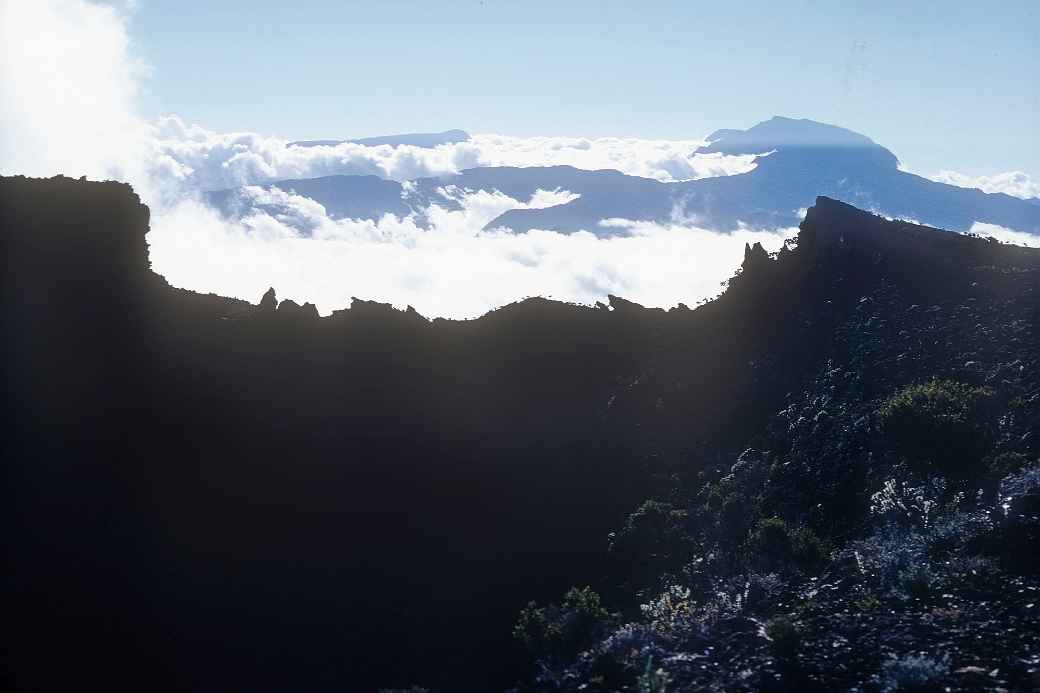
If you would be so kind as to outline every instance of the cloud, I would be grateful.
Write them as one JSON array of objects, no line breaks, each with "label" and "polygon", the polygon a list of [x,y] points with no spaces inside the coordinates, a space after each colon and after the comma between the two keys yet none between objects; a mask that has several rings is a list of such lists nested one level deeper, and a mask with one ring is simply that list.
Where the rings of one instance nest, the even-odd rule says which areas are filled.
[{"label": "cloud", "polygon": [[970,233],[986,237],[993,238],[1003,243],[1027,247],[1040,248],[1040,236],[1032,234],[1015,231],[998,225],[981,222],[975,222],[969,230]]},{"label": "cloud", "polygon": [[[526,296],[539,295],[589,304],[612,293],[652,306],[670,307],[681,301],[691,304],[716,296],[742,259],[745,242],[760,242],[774,250],[796,232],[795,228],[769,232],[743,230],[722,234],[689,226],[630,223],[632,235],[602,239],[584,231],[569,235],[537,230],[522,234],[481,230],[486,223],[507,209],[538,203],[538,199],[523,203],[494,191],[462,194],[462,210],[428,209],[431,228],[419,228],[412,219],[387,215],[378,220],[331,220],[318,203],[287,192],[259,191],[276,195],[281,211],[276,215],[260,212],[230,222],[195,200],[182,202],[155,220],[149,238],[153,267],[174,285],[256,301],[268,286],[274,286],[281,297],[314,302],[323,314],[348,306],[352,296],[412,306],[427,316],[471,318]],[[313,236],[304,238],[296,229],[302,218]]]},{"label": "cloud", "polygon": [[627,174],[665,181],[686,180],[742,173],[753,170],[755,155],[727,156],[720,154],[692,154],[697,148],[706,144],[703,140],[650,140],[634,138],[591,138],[537,137],[522,138],[499,135],[477,135],[472,139],[479,152],[480,164],[486,166],[539,166],[568,165],[583,169],[615,169]]},{"label": "cloud", "polygon": [[446,187],[442,193],[461,202],[459,210],[434,205],[424,211],[430,228],[419,228],[413,218],[389,215],[373,220],[331,220],[321,204],[288,192],[252,187],[244,194],[262,196],[269,208],[229,221],[199,201],[198,190],[342,173],[366,173],[402,181],[484,165],[571,165],[583,168],[615,168],[631,174],[669,180],[737,173],[754,166],[751,157],[692,156],[700,140],[674,142],[625,138],[520,138],[479,134],[472,141],[430,149],[344,144],[333,147],[289,147],[284,139],[253,133],[216,133],[169,116],[150,123],[140,118],[135,105],[147,68],[134,57],[129,28],[131,4],[107,5],[78,0],[0,0],[0,173],[43,176],[59,173],[129,181],[153,210],[149,237],[152,266],[175,286],[255,300],[272,284],[282,297],[315,302],[324,313],[349,305],[351,295],[415,307],[428,316],[472,317],[529,295],[590,303],[612,293],[656,307],[713,297],[740,263],[745,242],[760,241],[774,249],[793,231],[713,233],[679,221],[670,225],[630,224],[631,234],[602,240],[589,233],[482,231],[485,224],[508,209],[557,205],[574,197],[565,190],[540,191],[528,200],[516,200],[495,191],[468,192]]},{"label": "cloud", "polygon": [[286,179],[311,178],[332,175],[373,175],[400,181],[451,173],[480,164],[476,148],[467,142],[430,148],[384,145],[372,147],[345,142],[335,146],[289,147],[286,140],[253,133],[216,133],[195,125],[187,126],[176,116],[165,116],[153,127],[155,156],[165,161],[181,183],[202,190],[227,188]]},{"label": "cloud", "polygon": [[1040,181],[1034,181],[1028,174],[1018,171],[1000,173],[990,176],[980,176],[974,177],[951,170],[943,170],[931,177],[935,181],[966,188],[976,188],[988,193],[1002,193],[1023,199],[1040,198]]},{"label": "cloud", "polygon": [[584,169],[615,169],[630,175],[673,181],[742,173],[753,169],[755,156],[727,156],[720,154],[692,154],[703,142],[699,140],[666,141],[623,138],[510,137],[501,135],[476,135],[469,141],[426,148],[404,145],[367,146],[346,142],[336,145],[303,147],[289,146],[287,140],[253,133],[217,133],[195,125],[188,125],[173,115],[161,118],[152,128],[155,150],[151,159],[163,162],[179,183],[205,190],[235,187],[284,179],[311,178],[330,175],[374,175],[398,181],[443,175],[479,166],[541,166],[568,165]]},{"label": "cloud", "polygon": [[131,55],[126,12],[117,7],[74,0],[0,0],[0,174],[50,175],[61,171],[71,176],[87,175],[93,178],[139,179],[147,128],[133,113],[139,82],[148,69]]}]

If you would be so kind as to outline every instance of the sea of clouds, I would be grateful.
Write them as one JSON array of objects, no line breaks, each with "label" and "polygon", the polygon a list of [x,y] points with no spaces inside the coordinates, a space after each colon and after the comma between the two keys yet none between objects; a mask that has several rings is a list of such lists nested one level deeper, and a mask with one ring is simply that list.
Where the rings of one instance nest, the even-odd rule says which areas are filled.
[{"label": "sea of clouds", "polygon": [[[352,296],[412,306],[427,316],[470,317],[533,294],[589,304],[612,293],[652,306],[693,304],[716,295],[741,262],[745,242],[758,242],[775,251],[795,230],[709,232],[686,223],[630,225],[630,234],[602,239],[587,231],[569,235],[537,230],[520,234],[483,227],[508,209],[557,205],[574,197],[566,191],[544,189],[528,200],[516,200],[495,191],[455,191],[462,209],[428,208],[426,228],[419,228],[412,217],[333,221],[318,202],[289,193],[253,186],[246,192],[270,207],[228,220],[200,201],[200,191],[335,174],[369,174],[400,181],[446,174],[477,166],[569,165],[586,169],[608,168],[665,182],[741,173],[754,168],[754,158],[692,154],[703,140],[666,141],[631,138],[514,137],[479,133],[468,141],[432,147],[345,144],[295,148],[282,138],[254,133],[218,133],[169,115],[152,122],[138,116],[138,98],[151,69],[135,58],[131,32],[132,4],[106,4],[75,0],[0,0],[0,174],[57,175],[129,181],[153,211],[149,240],[152,267],[175,286],[255,300],[271,285],[281,297],[314,302],[323,314],[348,305]],[[1018,172],[979,180],[944,171],[941,179],[1029,197],[1037,194],[1037,184]],[[996,235],[1000,229],[978,229]]]},{"label": "sea of clouds", "polygon": [[162,117],[149,128],[152,158],[168,167],[163,173],[197,189],[220,189],[285,179],[298,179],[341,174],[372,175],[399,181],[456,173],[464,169],[485,166],[537,166],[568,165],[584,169],[615,169],[624,173],[664,181],[686,180],[747,172],[755,167],[754,156],[727,156],[720,154],[693,154],[704,140],[651,140],[632,138],[509,137],[500,135],[478,134],[465,141],[428,148],[405,145],[367,146],[350,142],[321,146],[288,146],[288,140],[251,133],[217,133],[195,125],[187,125],[174,115]]}]

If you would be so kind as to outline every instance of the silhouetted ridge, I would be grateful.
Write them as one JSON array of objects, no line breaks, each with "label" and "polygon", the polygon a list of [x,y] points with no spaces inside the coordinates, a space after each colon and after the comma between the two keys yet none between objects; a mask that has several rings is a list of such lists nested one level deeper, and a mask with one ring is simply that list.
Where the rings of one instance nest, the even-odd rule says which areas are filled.
[{"label": "silhouetted ridge", "polygon": [[[91,679],[152,690],[372,690],[420,683],[434,690],[498,691],[525,677],[530,662],[510,634],[526,602],[556,600],[571,585],[595,585],[609,603],[640,619],[638,592],[671,567],[668,548],[621,552],[624,538],[658,518],[652,504],[628,532],[625,518],[647,498],[685,503],[691,492],[730,474],[779,479],[762,505],[735,494],[707,507],[714,523],[734,509],[770,512],[839,541],[861,524],[870,495],[892,467],[869,466],[881,451],[834,432],[866,430],[859,407],[935,375],[998,388],[1006,449],[1035,460],[1040,419],[1036,332],[1040,252],[906,224],[819,197],[802,224],[798,239],[772,258],[756,243],[721,297],[695,309],[653,310],[612,295],[609,310],[531,298],[470,321],[426,320],[415,312],[355,298],[350,307],[320,318],[311,305],[277,299],[274,287],[254,304],[172,288],[147,268],[148,213],[127,185],[68,180],[0,179],[0,256],[3,260],[4,435],[10,560],[5,572],[5,624],[15,634],[5,660],[5,682],[12,689],[67,690]],[[765,640],[740,634],[712,643],[719,650],[771,677],[777,664],[763,653]],[[881,646],[857,652],[854,668],[825,670],[846,688],[878,664]],[[986,638],[997,654],[1024,643],[1033,615],[1022,606],[1015,634]],[[611,672],[630,687],[646,669],[646,652]],[[700,680],[731,665],[717,659],[688,679],[728,690],[736,679]],[[834,641],[822,616],[812,652],[829,652]],[[747,618],[719,619],[722,628],[752,629]],[[569,681],[586,683],[600,674],[574,670]],[[725,526],[743,542],[754,528]]]}]

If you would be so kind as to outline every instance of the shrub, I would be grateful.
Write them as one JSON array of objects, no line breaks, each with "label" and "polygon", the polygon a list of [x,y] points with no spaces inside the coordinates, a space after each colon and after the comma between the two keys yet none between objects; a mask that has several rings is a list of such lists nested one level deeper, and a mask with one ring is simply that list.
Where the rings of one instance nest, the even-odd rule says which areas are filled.
[{"label": "shrub", "polygon": [[990,437],[984,414],[984,406],[994,393],[993,389],[946,380],[934,379],[925,383],[912,385],[897,392],[880,407],[879,414],[883,429],[897,451],[916,461],[933,463],[946,473],[963,473],[969,471],[987,449]]},{"label": "shrub", "polygon": [[739,546],[740,542],[747,534],[751,519],[754,515],[754,510],[751,501],[741,493],[733,492],[726,496],[721,503],[718,513],[718,519],[719,537],[733,546]]},{"label": "shrub", "polygon": [[696,605],[691,599],[690,589],[677,585],[672,585],[655,599],[649,602],[640,605],[640,609],[649,626],[654,633],[668,639],[681,639],[696,626]]},{"label": "shrub", "polygon": [[808,528],[792,527],[779,518],[770,518],[759,521],[749,541],[752,561],[768,568],[781,568],[792,563],[804,568],[810,568],[820,563],[825,554],[824,546],[817,536]]},{"label": "shrub", "polygon": [[930,545],[929,538],[922,534],[896,525],[887,525],[875,531],[869,538],[854,542],[850,548],[861,572],[875,582],[882,594],[898,596],[905,594],[902,576],[927,562],[927,552]]},{"label": "shrub", "polygon": [[785,584],[778,574],[772,573],[761,574],[753,573],[748,575],[744,582],[743,597],[744,607],[752,610],[769,605],[776,595],[784,589]]},{"label": "shrub", "polygon": [[949,668],[949,660],[946,656],[938,660],[922,655],[911,655],[898,658],[893,658],[883,663],[880,677],[881,689],[887,693],[893,693],[897,691],[927,691],[935,688],[938,680],[947,675]]},{"label": "shrub", "polygon": [[638,687],[639,693],[666,693],[668,685],[671,683],[671,676],[662,668],[653,669],[653,656],[648,657],[645,670],[638,680]]},{"label": "shrub", "polygon": [[884,482],[882,489],[871,496],[870,513],[891,522],[927,528],[932,524],[940,507],[940,500],[946,489],[946,480],[940,477],[932,479],[918,486],[911,486],[905,481],[900,482],[890,478]]},{"label": "shrub", "polygon": [[589,587],[579,588],[574,587],[567,592],[562,604],[550,604],[541,608],[533,601],[522,611],[514,628],[514,637],[522,641],[529,651],[536,659],[558,664],[570,661],[580,652],[588,647],[610,628],[616,618],[601,605],[600,596]]},{"label": "shrub", "polygon": [[994,457],[990,463],[990,471],[999,478],[1018,472],[1024,468],[1030,461],[1029,457],[1021,453],[1015,452],[1005,452]]},{"label": "shrub", "polygon": [[800,647],[801,641],[801,635],[799,629],[792,621],[785,617],[778,617],[769,621],[764,628],[764,635],[769,640],[771,649],[774,656],[781,661],[790,662],[794,660]]},{"label": "shrub", "polygon": [[882,603],[875,594],[869,591],[864,591],[863,596],[856,600],[854,603],[857,609],[861,611],[871,611],[882,607]]},{"label": "shrub", "polygon": [[936,577],[927,563],[922,563],[900,572],[898,579],[900,589],[906,596],[923,601],[928,600],[935,590]]},{"label": "shrub", "polygon": [[687,514],[685,510],[674,508],[672,504],[649,499],[627,517],[622,529],[611,535],[609,549],[614,556],[625,564],[634,581],[644,583],[655,578],[663,571],[676,570],[693,557],[693,543],[686,531]]}]

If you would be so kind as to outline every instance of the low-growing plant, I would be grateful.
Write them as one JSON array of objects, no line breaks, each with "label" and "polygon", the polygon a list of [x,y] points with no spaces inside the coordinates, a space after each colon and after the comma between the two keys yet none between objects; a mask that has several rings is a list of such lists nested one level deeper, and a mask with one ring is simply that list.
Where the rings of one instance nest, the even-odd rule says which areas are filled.
[{"label": "low-growing plant", "polygon": [[870,513],[889,522],[903,523],[926,528],[931,525],[941,505],[941,498],[946,488],[945,479],[938,477],[921,484],[911,485],[907,482],[894,479],[887,479],[880,490],[871,496]]},{"label": "low-growing plant", "polygon": [[654,500],[648,500],[626,518],[624,526],[610,537],[609,551],[618,559],[628,566],[631,579],[643,584],[655,578],[663,571],[677,569],[692,558],[694,545],[686,530],[687,514],[685,510],[675,508],[672,504]]},{"label": "low-growing plant", "polygon": [[927,563],[921,563],[901,572],[898,577],[900,590],[909,598],[926,601],[933,595],[937,581],[936,577]]},{"label": "low-growing plant", "polygon": [[898,691],[927,691],[935,689],[938,680],[947,675],[949,671],[949,661],[948,656],[936,659],[923,655],[909,655],[902,657],[894,657],[883,663],[879,678],[882,691],[886,693],[894,693]]},{"label": "low-growing plant", "polygon": [[753,610],[769,604],[773,599],[785,586],[783,579],[775,573],[753,573],[746,576],[743,593],[745,607]]},{"label": "low-growing plant", "polygon": [[691,593],[689,589],[678,585],[672,585],[655,599],[640,605],[640,610],[654,633],[662,637],[674,640],[681,640],[692,630],[696,627],[698,622],[695,603],[691,598]]},{"label": "low-growing plant", "polygon": [[912,385],[897,392],[882,405],[878,412],[883,429],[897,451],[918,462],[928,462],[946,473],[963,474],[981,470],[972,469],[989,445],[990,433],[985,414],[985,405],[995,394],[989,387],[978,387],[950,380],[933,379],[927,382]]},{"label": "low-growing plant", "polygon": [[567,592],[561,605],[553,603],[540,608],[534,601],[523,609],[514,628],[514,637],[522,641],[534,658],[556,664],[570,661],[581,651],[589,646],[612,627],[617,618],[602,606],[600,596],[589,587],[580,588],[574,587]]},{"label": "low-growing plant", "polygon": [[992,458],[989,465],[991,473],[998,478],[1002,478],[1010,474],[1016,473],[1023,469],[1031,460],[1027,455],[1017,452],[1004,452]]},{"label": "low-growing plant", "polygon": [[863,596],[857,599],[854,603],[857,609],[861,611],[871,611],[882,607],[882,603],[873,592],[865,592]]},{"label": "low-growing plant", "polygon": [[771,620],[764,626],[764,635],[770,643],[770,647],[773,654],[777,659],[787,662],[794,660],[801,646],[801,634],[796,624],[788,618],[780,616]]},{"label": "low-growing plant", "polygon": [[767,569],[781,569],[792,564],[804,569],[810,568],[819,564],[825,556],[824,544],[810,529],[802,527],[791,527],[780,518],[769,518],[760,521],[751,535],[748,547],[751,553],[751,561]]},{"label": "low-growing plant", "polygon": [[861,572],[874,583],[875,587],[881,594],[897,596],[905,594],[901,581],[902,575],[927,561],[927,553],[929,546],[929,537],[919,532],[896,525],[885,525],[865,539],[854,542],[851,547],[853,556]]},{"label": "low-growing plant", "polygon": [[653,658],[651,655],[647,660],[646,668],[637,681],[639,693],[667,693],[668,686],[671,682],[671,677],[665,669],[661,668],[653,669]]}]

